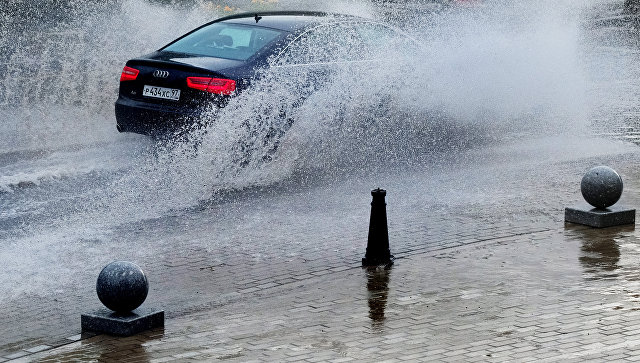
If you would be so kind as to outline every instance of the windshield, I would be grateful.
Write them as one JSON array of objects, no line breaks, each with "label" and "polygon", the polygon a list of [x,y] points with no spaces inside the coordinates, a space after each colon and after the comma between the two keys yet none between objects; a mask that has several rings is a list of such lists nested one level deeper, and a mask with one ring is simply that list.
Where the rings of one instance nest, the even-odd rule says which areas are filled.
[{"label": "windshield", "polygon": [[214,23],[195,31],[160,50],[203,56],[207,56],[238,60],[246,60],[256,53],[267,44],[279,36],[283,32],[277,30],[261,27],[236,24],[218,23]]}]

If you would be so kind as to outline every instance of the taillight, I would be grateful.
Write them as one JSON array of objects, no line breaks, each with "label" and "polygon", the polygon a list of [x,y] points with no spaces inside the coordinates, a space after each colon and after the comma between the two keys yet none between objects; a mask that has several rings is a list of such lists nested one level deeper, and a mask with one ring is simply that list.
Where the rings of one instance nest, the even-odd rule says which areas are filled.
[{"label": "taillight", "polygon": [[212,93],[224,95],[229,95],[233,93],[236,89],[236,83],[234,80],[226,79],[203,77],[187,77],[187,86],[191,88]]},{"label": "taillight", "polygon": [[123,70],[121,75],[120,82],[125,81],[131,81],[136,79],[139,73],[139,70],[126,66],[125,66]]}]

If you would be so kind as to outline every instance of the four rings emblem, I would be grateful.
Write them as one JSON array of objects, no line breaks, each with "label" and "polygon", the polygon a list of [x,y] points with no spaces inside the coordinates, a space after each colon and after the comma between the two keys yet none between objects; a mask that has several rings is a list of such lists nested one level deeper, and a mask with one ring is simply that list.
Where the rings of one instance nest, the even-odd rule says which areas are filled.
[{"label": "four rings emblem", "polygon": [[160,70],[156,70],[153,72],[153,76],[159,78],[166,78],[169,76],[169,72],[168,71]]}]

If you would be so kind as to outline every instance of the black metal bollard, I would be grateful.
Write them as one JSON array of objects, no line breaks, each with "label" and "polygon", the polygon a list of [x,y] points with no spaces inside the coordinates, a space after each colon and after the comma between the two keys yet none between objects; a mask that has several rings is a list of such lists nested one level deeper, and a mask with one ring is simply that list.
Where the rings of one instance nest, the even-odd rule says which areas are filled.
[{"label": "black metal bollard", "polygon": [[385,197],[387,192],[382,189],[378,188],[371,191],[372,196],[370,222],[368,236],[368,242],[365,256],[362,260],[363,266],[392,265],[394,257],[390,254],[389,243],[387,221]]}]

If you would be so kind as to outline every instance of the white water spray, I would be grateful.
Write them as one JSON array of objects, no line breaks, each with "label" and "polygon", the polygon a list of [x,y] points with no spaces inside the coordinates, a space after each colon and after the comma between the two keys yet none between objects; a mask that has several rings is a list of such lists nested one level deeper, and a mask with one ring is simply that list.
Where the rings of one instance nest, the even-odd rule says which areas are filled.
[{"label": "white water spray", "polygon": [[[184,32],[226,13],[204,1],[192,1],[188,7],[138,0],[123,0],[94,5],[70,0],[70,16],[47,23],[46,15],[39,16],[28,31],[18,33],[5,25],[0,30],[13,43],[4,45],[0,91],[0,197],[5,208],[0,211],[0,220],[5,224],[3,239],[12,241],[0,250],[3,261],[16,261],[9,268],[37,275],[53,263],[56,253],[74,245],[89,249],[111,240],[118,229],[169,215],[190,214],[190,210],[224,190],[284,183],[293,176],[338,177],[357,169],[367,170],[370,160],[409,164],[416,159],[435,163],[442,154],[458,155],[459,150],[514,136],[563,133],[565,129],[583,130],[588,121],[589,106],[585,94],[589,86],[584,74],[577,5],[546,2],[506,4],[489,1],[473,7],[441,9],[434,13],[404,13],[396,9],[380,11],[378,5],[365,2],[328,2],[310,9],[306,2],[284,2],[259,8],[289,8],[345,12],[377,18],[379,14],[391,14],[394,22],[423,44],[418,51],[408,53],[401,49],[389,49],[380,62],[357,70],[338,67],[319,89],[297,102],[306,84],[304,74],[268,74],[258,86],[234,99],[226,108],[202,115],[210,126],[190,133],[191,142],[159,143],[142,136],[117,134],[113,112],[119,74],[126,60],[158,48]],[[15,274],[5,274],[0,285],[10,286]],[[34,259],[27,263],[20,257],[28,249]],[[253,5],[242,3],[242,10],[251,10]],[[59,273],[72,277],[72,270]]]}]

